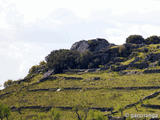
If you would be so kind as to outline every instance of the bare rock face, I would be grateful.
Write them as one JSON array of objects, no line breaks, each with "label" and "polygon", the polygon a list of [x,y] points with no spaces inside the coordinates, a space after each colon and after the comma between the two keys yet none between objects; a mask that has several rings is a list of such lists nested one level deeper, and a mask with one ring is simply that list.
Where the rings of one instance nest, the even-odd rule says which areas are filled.
[{"label": "bare rock face", "polygon": [[109,48],[108,47],[112,44],[108,44],[110,43],[106,40],[101,38],[95,38],[97,39],[87,40],[89,41],[84,40],[77,42],[72,45],[71,50],[76,50],[82,53],[83,52],[88,51],[97,52],[103,49]]},{"label": "bare rock face", "polygon": [[88,42],[84,40],[77,42],[72,45],[71,50],[76,50],[80,52],[86,52],[84,51],[88,50],[89,46]]}]

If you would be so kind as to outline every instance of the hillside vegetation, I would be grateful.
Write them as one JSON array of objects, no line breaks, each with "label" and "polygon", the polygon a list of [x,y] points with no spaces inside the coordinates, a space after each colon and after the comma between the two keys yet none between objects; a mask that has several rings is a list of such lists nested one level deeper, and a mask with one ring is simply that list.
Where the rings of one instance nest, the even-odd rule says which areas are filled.
[{"label": "hillside vegetation", "polygon": [[87,41],[83,40],[72,45],[71,50],[62,49],[53,51],[38,65],[33,66],[29,71],[28,75],[23,79],[12,81],[14,80],[9,80],[4,83],[4,89],[0,91],[0,106],[6,106],[4,107],[0,107],[0,119],[19,120],[116,120],[114,119],[129,120],[134,119],[136,114],[147,115],[153,115],[151,116],[142,116],[137,119],[141,120],[145,119],[149,120],[153,117],[160,114],[160,38],[157,36],[152,36],[145,39],[139,35],[131,35],[126,39],[126,43],[122,45],[116,45],[109,43],[106,39],[99,38]]}]

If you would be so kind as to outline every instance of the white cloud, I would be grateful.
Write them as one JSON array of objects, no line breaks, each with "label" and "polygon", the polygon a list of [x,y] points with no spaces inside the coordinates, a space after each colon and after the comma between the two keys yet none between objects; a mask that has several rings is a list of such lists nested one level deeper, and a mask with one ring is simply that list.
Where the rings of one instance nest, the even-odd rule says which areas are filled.
[{"label": "white cloud", "polygon": [[8,42],[3,42],[3,44],[0,44],[0,56],[1,60],[0,64],[1,68],[0,76],[1,76],[0,83],[2,83],[6,80],[8,79],[12,79],[17,80],[15,79],[23,78],[27,73],[29,69],[32,65],[37,64],[42,60],[43,60],[46,54],[47,54],[46,51],[48,52],[50,51],[45,50],[45,48],[35,45],[22,42],[14,41],[16,42],[11,44]]}]

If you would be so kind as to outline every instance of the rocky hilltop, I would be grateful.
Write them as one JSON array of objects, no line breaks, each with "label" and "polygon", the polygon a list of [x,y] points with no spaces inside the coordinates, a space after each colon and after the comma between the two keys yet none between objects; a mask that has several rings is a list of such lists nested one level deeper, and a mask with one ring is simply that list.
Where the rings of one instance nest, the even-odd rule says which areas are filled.
[{"label": "rocky hilltop", "polygon": [[[4,89],[0,91],[0,104],[0,115],[0,119],[17,120],[49,120],[53,119],[60,120],[100,120],[126,120],[126,119],[122,112],[129,113],[140,113],[145,115],[153,113],[154,115],[159,114],[160,104],[159,106],[160,92],[160,38],[157,36],[152,36],[145,39],[139,35],[131,35],[126,39],[126,43],[122,45],[115,45],[108,42],[107,40],[100,38],[89,40],[84,40],[74,43],[70,49],[63,49],[51,51],[51,53],[45,57],[45,61],[39,62],[41,63],[30,68],[28,75],[23,79],[14,81],[10,80],[6,81],[4,85]],[[155,116],[150,116],[147,118],[141,118],[147,120],[155,120]],[[130,119],[128,115],[128,119]]]},{"label": "rocky hilltop", "polygon": [[159,52],[160,44],[160,38],[157,36],[152,36],[145,39],[142,36],[138,35],[132,35],[127,38],[126,39],[126,43],[122,45],[116,45],[109,43],[106,39],[100,38],[93,39],[89,40],[82,40],[73,44],[69,50],[65,49],[55,50],[51,52],[47,57],[46,55],[45,61],[42,62],[38,65],[32,67],[29,71],[29,76],[33,74],[44,73],[48,71],[53,71],[53,73],[61,73],[68,70],[79,69],[94,69],[101,68],[106,70],[107,69],[113,71],[120,71],[136,69],[144,69],[149,68],[147,69],[157,66],[159,66],[160,62],[160,50]]}]

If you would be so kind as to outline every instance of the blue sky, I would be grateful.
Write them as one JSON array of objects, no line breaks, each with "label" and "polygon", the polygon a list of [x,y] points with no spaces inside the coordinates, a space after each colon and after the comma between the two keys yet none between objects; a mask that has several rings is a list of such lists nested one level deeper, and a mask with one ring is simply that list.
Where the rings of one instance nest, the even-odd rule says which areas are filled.
[{"label": "blue sky", "polygon": [[63,48],[70,48],[73,43],[80,40],[84,39],[101,38],[106,38],[109,42],[117,44],[123,44],[128,36],[132,34],[142,34],[145,38],[152,35],[160,35],[160,14],[159,16],[160,10],[160,0],[1,0],[0,3],[0,56],[1,60],[0,65],[0,84],[9,79],[15,80],[24,77],[27,73],[29,69],[32,65],[38,64],[46,55],[50,53],[51,50]]}]

